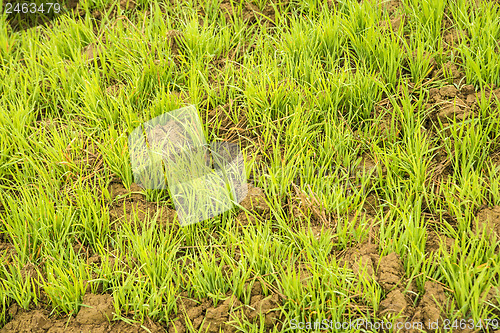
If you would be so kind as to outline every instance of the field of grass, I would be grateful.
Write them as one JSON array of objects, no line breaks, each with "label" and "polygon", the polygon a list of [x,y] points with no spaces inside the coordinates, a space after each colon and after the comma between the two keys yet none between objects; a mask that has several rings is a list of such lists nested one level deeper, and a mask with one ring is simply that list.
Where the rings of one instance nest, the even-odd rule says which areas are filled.
[{"label": "field of grass", "polygon": [[[500,330],[500,6],[498,1],[438,0],[353,1],[287,0],[128,1],[83,0],[47,25],[17,30],[2,9],[0,20],[0,316],[0,332],[287,332],[295,329],[341,331],[421,331],[486,332]],[[142,189],[134,182],[128,150],[128,135],[143,122],[187,105],[196,105],[208,141],[223,140],[239,144],[244,154],[250,194],[239,206],[215,218],[180,228],[168,191]]]}]

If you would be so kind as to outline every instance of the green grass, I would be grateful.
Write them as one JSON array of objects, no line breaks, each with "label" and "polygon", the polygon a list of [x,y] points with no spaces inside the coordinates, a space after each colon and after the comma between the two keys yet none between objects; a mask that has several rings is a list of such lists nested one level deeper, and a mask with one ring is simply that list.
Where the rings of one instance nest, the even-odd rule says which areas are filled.
[{"label": "green grass", "polygon": [[[165,323],[177,313],[176,297],[185,290],[193,298],[208,298],[220,303],[229,291],[248,304],[250,297],[244,283],[260,279],[286,297],[282,304],[284,322],[329,319],[340,322],[361,317],[374,321],[383,319],[378,308],[387,294],[373,278],[359,278],[334,257],[343,250],[368,241],[371,226],[364,212],[370,195],[377,195],[381,204],[372,212],[379,255],[400,254],[407,279],[417,282],[416,307],[426,280],[443,283],[453,304],[444,310],[445,319],[497,319],[499,311],[481,300],[484,292],[499,285],[498,244],[471,231],[479,209],[500,205],[500,165],[492,158],[500,149],[500,102],[485,93],[487,87],[500,84],[500,7],[497,2],[441,1],[403,1],[394,14],[375,1],[340,1],[332,8],[322,1],[252,2],[262,10],[273,8],[276,14],[262,14],[252,21],[245,21],[245,1],[231,1],[233,16],[221,10],[218,1],[140,1],[134,10],[122,11],[117,2],[88,0],[80,3],[87,16],[62,15],[49,26],[13,33],[4,15],[0,17],[0,237],[16,251],[9,263],[5,253],[0,271],[0,327],[10,320],[7,308],[16,302],[23,310],[41,306],[62,315],[75,315],[86,292],[104,292],[113,294],[117,319],[145,322],[147,317]],[[108,214],[111,201],[107,188],[112,179],[121,181],[128,189],[133,182],[127,144],[127,135],[144,121],[191,103],[198,109],[208,141],[230,137],[243,144],[248,173],[263,190],[270,208],[269,216],[256,216],[256,222],[239,231],[236,217],[238,210],[178,230],[172,225],[161,227],[157,216],[132,217],[135,223],[113,222]],[[471,83],[481,96],[477,111],[467,119],[430,123],[434,116],[428,90],[455,83],[450,76],[429,76],[452,60],[464,75],[457,87]],[[426,252],[426,240],[433,229],[456,241],[450,250],[443,243],[437,252]],[[329,221],[318,238],[307,226],[317,220],[313,208],[322,210]],[[82,49],[98,41],[103,47],[98,56],[88,62]],[[309,213],[297,214],[293,208],[299,205],[297,188],[310,201]],[[242,318],[237,324],[241,331],[263,332],[262,323],[251,323]],[[167,194],[148,192],[148,201],[173,207]],[[102,259],[95,265],[73,247],[78,243]],[[449,172],[437,176],[436,153],[442,152]],[[443,36],[457,28],[461,37],[451,46],[445,45]],[[399,29],[393,30],[389,22],[395,16],[404,15]],[[37,274],[26,279],[23,267],[34,264]],[[372,171],[362,168],[367,155],[376,163]],[[308,279],[301,283],[301,265],[307,265]],[[102,12],[100,21],[91,17],[95,10]],[[109,93],[110,86],[117,86],[117,93]],[[208,117],[216,109],[217,117]]]}]

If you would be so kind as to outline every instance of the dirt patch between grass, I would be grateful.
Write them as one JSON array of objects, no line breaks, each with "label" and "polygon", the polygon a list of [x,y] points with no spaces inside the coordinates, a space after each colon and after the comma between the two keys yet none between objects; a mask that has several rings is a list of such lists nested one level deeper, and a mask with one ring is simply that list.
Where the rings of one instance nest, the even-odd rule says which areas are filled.
[{"label": "dirt patch between grass", "polygon": [[440,310],[446,310],[447,305],[449,304],[449,300],[442,285],[438,283],[431,281],[426,281],[424,287],[424,294],[420,301],[417,307],[413,316],[413,320],[416,321],[423,322],[425,326],[429,331],[432,328],[428,326],[428,322],[435,322],[443,319],[444,312]]},{"label": "dirt patch between grass", "polygon": [[144,221],[148,218],[152,218],[158,213],[157,223],[164,228],[167,225],[174,224],[178,227],[178,224],[174,223],[176,215],[176,211],[164,205],[160,205],[154,202],[150,202],[146,201],[145,196],[141,187],[133,182],[128,190],[122,183],[111,183],[108,190],[113,201],[109,208],[110,220],[122,223],[127,222],[139,227],[137,222]]},{"label": "dirt patch between grass", "polygon": [[477,234],[484,234],[486,238],[492,240],[490,241],[495,242],[500,239],[500,206],[496,206],[485,208],[479,211],[476,217],[476,223],[472,227],[473,232]]},{"label": "dirt patch between grass", "polygon": [[0,333],[69,333],[133,333],[148,332],[155,333],[164,332],[164,329],[159,325],[154,323],[144,324],[147,330],[138,326],[128,324],[122,321],[115,322],[111,321],[114,313],[113,298],[109,295],[100,295],[86,294],[83,300],[83,304],[75,318],[64,319],[50,318],[48,310],[39,309],[28,311],[22,310],[15,303],[9,310],[9,314],[14,318],[0,330]]},{"label": "dirt patch between grass", "polygon": [[[473,117],[478,117],[480,106],[485,100],[494,103],[497,98],[500,100],[500,89],[493,89],[493,87],[487,87],[480,91],[476,90],[473,85],[464,85],[459,89],[454,85],[448,85],[438,88],[431,88],[429,91],[429,98],[426,107],[430,112],[424,125],[428,130],[431,136],[437,136],[439,131],[443,130],[446,137],[451,135],[450,130],[448,126],[455,121],[464,121]],[[436,151],[432,159],[432,163],[430,168],[432,176],[431,180],[436,185],[436,191],[439,187],[440,181],[453,173],[454,169],[452,162],[444,148],[441,146]],[[455,78],[460,78],[462,74],[457,72],[457,67],[453,64],[448,63],[448,67]],[[494,104],[491,108],[495,109]],[[439,123],[443,124],[440,127]]]},{"label": "dirt patch between grass", "polygon": [[[275,14],[274,8],[269,4],[265,6],[263,10],[260,10],[258,6],[249,1],[244,4],[241,8],[241,10],[238,10],[236,14],[247,24],[251,25],[259,21],[263,18],[269,18],[264,22],[274,24]],[[223,0],[220,5],[221,11],[223,15],[228,22],[232,21],[233,17],[235,17],[235,10],[237,6],[236,3],[232,5],[230,0]],[[204,12],[201,11],[202,16],[204,16]]]},{"label": "dirt patch between grass", "polygon": [[2,263],[5,267],[6,266],[10,264],[13,263],[17,255],[15,248],[12,244],[8,243],[1,242],[0,245],[0,258],[2,259]]},{"label": "dirt patch between grass", "polygon": [[[239,141],[242,147],[243,148],[247,146],[250,140],[248,138],[253,136],[248,129],[247,131],[247,125],[248,121],[244,115],[239,115],[237,125],[228,114],[234,113],[234,109],[241,107],[230,98],[227,104],[215,106],[207,112],[201,111],[202,118],[207,119],[207,123],[209,128],[226,141],[233,142]],[[240,140],[243,138],[247,140]]]},{"label": "dirt patch between grass", "polygon": [[453,247],[455,241],[451,238],[440,234],[434,231],[428,231],[427,236],[425,248],[427,253],[433,252],[437,252],[440,248],[443,245],[447,252],[448,251]]},{"label": "dirt patch between grass", "polygon": [[[402,262],[399,256],[393,252],[385,256],[380,257],[377,250],[379,245],[375,244],[365,243],[363,245],[347,249],[344,255],[340,260],[339,266],[345,266],[352,269],[354,273],[359,279],[370,280],[377,282],[386,294],[386,296],[380,303],[379,315],[390,315],[402,314],[408,317],[413,312],[410,305],[412,301],[403,287],[408,284],[406,280]],[[412,283],[409,288],[416,291],[416,286]]]},{"label": "dirt patch between grass", "polygon": [[[417,288],[414,280],[409,281],[406,279],[401,259],[396,253],[391,253],[380,259],[378,271],[378,281],[386,293],[385,299],[381,301],[379,315],[384,316],[391,317],[399,315],[395,321],[396,323],[413,322],[422,322],[426,327],[430,320],[435,321],[441,318],[444,313],[441,309],[445,310],[450,301],[445,293],[442,285],[432,281],[425,281],[424,294],[415,307],[412,305],[416,303]],[[415,329],[411,329],[407,332],[419,332]]]},{"label": "dirt patch between grass", "polygon": [[[109,185],[108,190],[113,201],[109,208],[110,222],[118,222],[117,226],[125,222],[139,227],[138,222],[153,218],[158,213],[157,223],[161,226],[165,227],[173,224],[175,229],[179,227],[176,217],[177,212],[173,209],[165,205],[160,205],[155,202],[147,202],[143,190],[139,185],[132,183],[129,190],[122,183],[114,182]],[[264,191],[260,188],[248,184],[248,192],[246,196],[239,204],[243,209],[237,214],[236,221],[242,226],[254,224],[258,221],[264,221],[270,217],[270,208],[266,200]]]},{"label": "dirt patch between grass", "polygon": [[245,226],[255,224],[259,220],[263,221],[269,218],[270,212],[270,208],[266,200],[265,192],[260,188],[248,184],[248,191],[247,196],[239,203],[243,208],[237,215],[236,219],[241,226]]},{"label": "dirt patch between grass", "polygon": [[[431,88],[429,91],[429,103],[427,106],[435,111],[430,115],[432,120],[440,120],[445,126],[455,118],[460,121],[467,119],[474,113],[478,112],[480,103],[485,99],[490,102],[494,103],[496,98],[500,100],[500,89],[493,89],[493,87],[488,87],[481,91],[476,91],[473,85],[464,85],[459,89],[454,85],[448,85],[440,88]],[[461,80],[461,74],[453,63],[452,64],[448,66],[453,76]]]},{"label": "dirt patch between grass", "polygon": [[292,216],[300,222],[295,223],[294,227],[299,228],[309,225],[315,234],[321,231],[322,228],[332,228],[335,222],[322,205],[316,194],[311,191],[311,190],[307,192],[300,188],[296,185],[292,184],[296,193],[291,199],[291,204]]},{"label": "dirt patch between grass", "polygon": [[[385,256],[380,257],[377,251],[379,245],[373,244],[365,243],[359,246],[347,249],[342,257],[339,261],[339,266],[345,266],[353,270],[354,274],[360,279],[373,280],[379,284],[385,293],[384,299],[380,302],[378,315],[389,319],[395,316],[398,316],[395,322],[422,322],[426,326],[429,320],[434,321],[441,319],[450,303],[450,298],[446,295],[444,287],[439,283],[429,280],[425,282],[424,293],[421,299],[417,301],[417,305],[414,307],[416,300],[417,288],[414,280],[411,281],[406,278],[401,258],[396,253],[392,252]],[[494,290],[490,294],[486,295],[482,298],[490,300],[494,298]],[[417,332],[417,330],[410,330],[407,332]]]},{"label": "dirt patch between grass", "polygon": [[207,299],[195,300],[187,296],[187,293],[182,293],[178,299],[177,304],[179,317],[173,321],[168,330],[169,333],[184,333],[188,331],[188,328],[210,333],[214,333],[222,331],[227,333],[234,332],[238,332],[233,322],[244,318],[254,323],[258,321],[259,317],[263,316],[264,322],[264,326],[268,329],[276,325],[279,325],[280,313],[278,309],[281,302],[280,296],[276,294],[272,294],[266,297],[263,293],[262,287],[258,281],[253,284],[251,291],[251,297],[248,305],[243,304],[237,297],[230,292],[226,294],[226,299],[216,305],[212,300]]},{"label": "dirt patch between grass", "polygon": [[437,110],[437,117],[444,125],[455,118],[458,120],[464,120],[471,116],[473,111],[477,110],[477,95],[473,86],[469,85],[464,86],[459,90],[453,85],[450,85],[439,88],[441,89],[434,88],[430,89],[429,93],[430,101],[435,102],[434,106]]}]

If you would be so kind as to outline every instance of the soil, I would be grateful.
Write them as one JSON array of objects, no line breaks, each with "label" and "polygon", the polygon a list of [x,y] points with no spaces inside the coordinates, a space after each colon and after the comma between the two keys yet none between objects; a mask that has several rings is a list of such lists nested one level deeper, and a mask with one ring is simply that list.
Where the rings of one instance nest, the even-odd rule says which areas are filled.
[{"label": "soil", "polygon": [[[228,115],[234,113],[234,109],[241,107],[234,100],[230,99],[226,104],[215,106],[207,112],[201,110],[202,118],[207,119],[208,127],[215,132],[218,136],[223,137],[225,141],[232,142],[239,142],[244,149],[248,145],[248,141],[255,137],[247,128],[248,121],[244,115],[239,115],[238,123],[236,124]],[[220,86],[223,84],[214,81],[214,86]],[[240,140],[243,138],[247,138],[247,140]]]},{"label": "soil", "polygon": [[100,54],[101,54],[106,51],[105,50],[104,46],[96,43],[92,43],[83,48],[82,53],[83,57],[85,61],[90,62],[94,60],[94,59],[98,59]]},{"label": "soil", "polygon": [[291,214],[295,220],[292,226],[297,229],[310,227],[312,231],[315,235],[321,232],[322,228],[333,228],[335,221],[326,211],[315,194],[311,191],[306,192],[294,184],[293,185],[295,191],[295,195],[291,200],[291,207],[292,211]]},{"label": "soil", "polygon": [[[471,115],[472,109],[476,107],[475,103],[476,97],[473,86],[464,86],[460,92],[454,85],[452,85],[442,87],[438,91],[436,88],[432,89],[429,94],[439,107],[437,117],[443,124],[453,120],[455,118],[459,120],[464,120]],[[467,92],[472,91],[471,94]]]},{"label": "soil", "polygon": [[17,255],[15,248],[12,244],[8,243],[0,242],[0,256],[2,259],[2,263],[6,266],[14,262],[15,259]]},{"label": "soil", "polygon": [[346,252],[345,257],[343,264],[346,264],[351,267],[353,271],[356,275],[361,276],[370,277],[376,280],[377,279],[376,272],[376,267],[375,263],[379,262],[379,257],[377,253],[377,244],[365,244],[358,248],[351,248]]},{"label": "soil", "polygon": [[346,267],[352,269],[355,274],[360,277],[378,279],[376,272],[376,266],[380,259],[377,249],[379,248],[377,244],[364,243],[364,244],[353,247],[346,249],[346,250],[339,260],[339,267]]},{"label": "soil", "polygon": [[437,252],[441,246],[442,243],[443,245],[446,250],[446,251],[450,251],[454,245],[455,241],[454,239],[440,234],[434,231],[428,231],[427,236],[425,248],[427,253],[433,252]]},{"label": "soil", "polygon": [[500,239],[500,206],[496,206],[492,207],[488,207],[481,210],[477,213],[476,219],[476,223],[472,227],[473,232],[477,234],[483,234],[483,231],[485,237],[490,240],[494,243]]},{"label": "soil", "polygon": [[[429,102],[426,108],[433,110],[431,114],[431,120],[441,120],[444,126],[448,125],[451,120],[456,119],[462,122],[473,114],[478,112],[479,108],[479,104],[483,98],[494,102],[495,98],[500,99],[500,89],[495,89],[485,88],[484,91],[476,91],[473,85],[464,85],[459,89],[454,85],[449,85],[439,88],[431,88],[429,91]],[[461,80],[462,74],[457,69],[455,64],[448,64],[443,67],[448,67],[454,77]]]},{"label": "soil", "polygon": [[363,208],[367,214],[371,215],[373,216],[377,214],[382,206],[382,201],[380,197],[375,192],[371,192],[367,197],[363,206]]},{"label": "soil", "polygon": [[115,84],[108,86],[106,89],[106,93],[111,96],[115,97],[119,95],[120,91],[122,91],[125,85],[121,84]]},{"label": "soil", "polygon": [[486,293],[486,291],[482,294],[480,300],[481,298],[482,302],[486,304],[488,308],[492,309],[492,314],[496,316],[500,316],[500,287],[491,286],[491,287]]},{"label": "soil", "polygon": [[[260,10],[259,7],[251,2],[245,2],[241,10],[235,13],[233,9],[235,6],[235,4],[231,4],[231,0],[223,0],[220,5],[221,10],[227,22],[232,22],[233,18],[235,15],[244,21],[246,24],[251,25],[263,19],[263,16],[269,18],[264,20],[264,24],[274,24],[275,14],[273,7],[269,4],[265,6],[263,10]],[[204,14],[203,12],[199,14]]]},{"label": "soil", "polygon": [[428,326],[429,321],[435,322],[439,319],[443,319],[442,314],[444,313],[440,310],[445,310],[446,312],[447,307],[450,302],[450,298],[446,294],[444,289],[442,285],[438,283],[431,281],[426,281],[424,287],[424,294],[419,303],[416,309],[413,317],[415,321],[423,322],[427,329],[431,330]]},{"label": "soil", "polygon": [[385,299],[381,301],[379,305],[380,309],[380,314],[388,313],[397,314],[403,313],[408,307],[408,303],[403,293],[399,289],[395,289],[388,293]]},{"label": "soil", "polygon": [[228,333],[237,331],[232,322],[237,318],[244,319],[257,324],[260,316],[264,317],[264,326],[268,328],[279,325],[280,313],[278,309],[281,303],[281,299],[279,295],[275,294],[265,296],[260,282],[256,281],[251,287],[250,302],[246,305],[230,293],[226,294],[226,298],[215,305],[212,300],[206,299],[195,300],[188,297],[187,293],[182,293],[177,301],[178,314],[178,318],[171,323],[168,329],[168,333],[185,333],[190,326],[196,330],[215,333],[222,331]]},{"label": "soil", "polygon": [[[270,208],[267,202],[266,197],[264,191],[260,188],[248,184],[248,191],[247,196],[239,203],[243,208],[237,215],[236,219],[241,226],[246,226],[251,224],[255,224],[259,220],[263,221],[269,218]],[[246,210],[250,212],[246,212]]]},{"label": "soil", "polygon": [[[445,293],[445,289],[441,284],[429,280],[425,282],[423,298],[417,300],[415,297],[418,291],[414,280],[408,280],[405,274],[401,258],[394,252],[382,257],[379,256],[377,252],[378,245],[365,243],[365,244],[352,248],[347,249],[343,257],[340,261],[340,267],[344,264],[351,268],[356,276],[361,279],[373,279],[380,285],[386,295],[379,305],[379,316],[384,317],[388,316],[401,315],[395,322],[413,321],[414,322],[418,321],[426,323],[430,320],[434,321],[441,317],[443,313],[441,310],[446,310],[449,304],[451,304],[451,298]],[[483,297],[486,299],[493,299],[495,290]]]},{"label": "soil", "polygon": [[[390,19],[389,24],[393,32],[394,31],[398,31],[404,24],[404,15],[400,16]],[[387,29],[388,27],[388,26],[387,22],[383,22],[381,25],[382,29]]]},{"label": "soil", "polygon": [[83,300],[83,304],[75,318],[65,318],[59,319],[50,316],[48,311],[43,309],[38,309],[27,311],[21,309],[15,304],[9,308],[9,314],[13,319],[0,329],[0,333],[30,333],[34,332],[45,333],[119,333],[132,333],[149,332],[154,333],[165,332],[161,325],[152,323],[142,325],[148,329],[141,328],[140,325],[134,325],[128,324],[122,321],[112,321],[114,312],[113,299],[110,295],[100,295],[86,294]]},{"label": "soil", "polygon": [[153,217],[158,214],[157,222],[160,226],[164,227],[173,225],[176,229],[178,226],[178,222],[176,222],[176,211],[168,206],[146,201],[143,189],[138,185],[134,183],[131,184],[130,189],[125,188],[124,184],[115,182],[116,183],[111,183],[108,190],[113,201],[112,202],[109,208],[110,220],[112,222],[119,222],[118,224],[114,223],[115,227],[120,223],[127,222],[132,224],[140,228],[140,222]]},{"label": "soil", "polygon": [[387,11],[387,12],[391,17],[395,15],[398,11],[401,5],[402,5],[402,1],[400,0],[389,0],[391,1],[386,1],[380,2],[382,10]]},{"label": "soil", "polygon": [[[444,315],[452,301],[451,297],[447,295],[443,286],[439,283],[429,280],[425,282],[423,296],[418,300],[414,297],[418,292],[415,282],[407,280],[401,258],[394,252],[382,257],[378,255],[377,244],[365,243],[346,250],[340,261],[339,266],[345,265],[353,270],[354,274],[360,279],[373,279],[382,287],[385,296],[379,305],[379,317],[390,317],[396,315],[401,315],[395,322],[411,321],[416,322],[422,322],[425,326],[430,321],[442,320]],[[500,293],[497,289],[493,288],[483,295],[484,302],[491,302],[494,306]],[[432,231],[428,239],[431,243],[440,238],[449,246],[452,239],[443,237]],[[435,251],[439,247],[433,244],[428,246],[428,251]],[[417,332],[415,329],[407,332]]]}]

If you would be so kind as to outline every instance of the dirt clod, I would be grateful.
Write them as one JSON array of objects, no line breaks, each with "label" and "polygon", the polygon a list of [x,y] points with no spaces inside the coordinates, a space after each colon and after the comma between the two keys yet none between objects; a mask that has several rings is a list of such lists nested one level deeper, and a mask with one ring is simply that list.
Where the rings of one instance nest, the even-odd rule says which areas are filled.
[{"label": "dirt clod", "polygon": [[451,103],[449,102],[444,103],[442,108],[440,112],[438,113],[438,117],[443,123],[456,118],[460,120],[467,118],[470,113],[470,110],[466,103],[459,98],[455,98]]},{"label": "dirt clod", "polygon": [[485,208],[478,212],[475,225],[473,225],[473,230],[478,234],[482,234],[484,230],[484,232],[486,237],[493,241],[497,240],[500,236],[500,206],[495,206],[491,208]]},{"label": "dirt clod", "polygon": [[261,188],[255,187],[249,184],[247,196],[241,201],[240,205],[246,210],[250,211],[250,214],[248,214],[243,210],[238,214],[237,219],[242,225],[246,225],[250,223],[254,223],[256,216],[263,218],[269,214],[270,208],[266,201],[266,198],[264,192]]},{"label": "dirt clod", "polygon": [[169,325],[168,332],[171,333],[175,332],[182,333],[187,332],[186,323],[190,322],[196,330],[200,330],[208,332],[236,332],[236,328],[231,324],[235,318],[246,318],[252,322],[256,322],[260,316],[264,316],[265,326],[269,327],[275,326],[279,316],[280,297],[276,294],[272,294],[265,298],[262,294],[262,288],[259,282],[255,282],[252,287],[252,297],[249,305],[243,305],[235,295],[228,294],[227,298],[215,306],[211,300],[203,299],[196,301],[190,298],[185,294],[177,300],[177,306],[179,310],[178,317]]},{"label": "dirt clod", "polygon": [[[149,324],[144,323],[143,325],[147,330],[138,326],[134,326],[121,321],[117,322],[109,322],[106,316],[113,310],[112,303],[113,301],[110,295],[92,295],[84,297],[84,301],[95,306],[89,310],[84,310],[81,315],[83,307],[77,317],[81,320],[68,320],[68,318],[57,319],[50,316],[48,311],[39,309],[27,311],[18,308],[8,312],[14,318],[1,329],[0,333],[145,333],[143,332],[157,333],[164,332],[161,325],[150,322]],[[111,308],[109,305],[111,301]]]},{"label": "dirt clod", "polygon": [[[369,257],[372,261],[372,263],[378,263],[379,259],[377,252],[378,244],[365,243],[355,247],[349,248],[346,251],[343,257],[339,261],[339,266],[341,267],[345,265],[349,268],[353,269],[354,265],[359,262],[360,258],[364,257]],[[364,258],[364,262],[368,263],[367,258]]]},{"label": "dirt clod", "polygon": [[100,324],[113,319],[114,308],[113,305],[113,298],[109,295],[100,295],[86,294],[84,297],[82,306],[76,317],[76,321],[82,324]]},{"label": "dirt clod", "polygon": [[109,211],[111,221],[116,221],[132,223],[139,223],[158,214],[157,222],[162,226],[173,223],[176,215],[176,211],[164,205],[146,201],[145,196],[141,187],[134,183],[131,184],[130,189],[125,188],[122,183],[111,183],[108,189],[112,200]]},{"label": "dirt clod", "polygon": [[248,188],[248,193],[246,197],[242,201],[240,204],[242,207],[248,210],[252,210],[260,214],[267,212],[269,208],[265,199],[264,191],[260,188],[249,185]]},{"label": "dirt clod", "polygon": [[426,281],[424,287],[424,294],[421,300],[417,309],[417,314],[421,321],[427,324],[429,321],[436,322],[440,317],[442,312],[441,311],[445,307],[447,302],[447,298],[443,287],[439,284],[435,282],[430,281]]},{"label": "dirt clod", "polygon": [[440,95],[444,97],[452,98],[456,96],[458,92],[458,90],[452,85],[442,87],[439,91]]},{"label": "dirt clod", "polygon": [[448,251],[453,247],[454,241],[452,238],[443,235],[437,234],[439,233],[432,231],[434,232],[429,232],[426,241],[426,245],[425,245],[427,253],[428,252],[437,252],[443,243],[445,249]]},{"label": "dirt clod", "polygon": [[458,68],[456,64],[450,61],[444,64],[441,70],[441,73],[445,74],[445,75],[450,77],[453,78],[453,83],[458,84],[460,81],[464,76],[464,75]]},{"label": "dirt clod", "polygon": [[429,91],[429,98],[431,102],[436,102],[441,99],[440,90],[437,88],[431,88]]},{"label": "dirt clod", "polygon": [[475,90],[474,86],[469,84],[470,85],[466,85],[462,86],[461,91],[462,94],[467,95],[474,94],[475,92]]},{"label": "dirt clod", "polygon": [[256,320],[259,315],[264,315],[266,319],[266,326],[272,326],[277,318],[277,314],[272,311],[279,307],[279,296],[276,294],[263,298],[252,297],[252,302],[250,308],[246,308],[246,316],[251,320]]},{"label": "dirt clod", "polygon": [[123,10],[132,10],[136,8],[136,4],[135,1],[131,0],[121,0],[120,3],[120,8]]},{"label": "dirt clod", "polygon": [[233,310],[241,305],[238,299],[233,295],[227,299],[219,306],[214,308],[210,308],[206,310],[205,319],[205,323],[208,327],[207,333],[208,332],[218,333],[222,327],[224,332],[235,332],[235,328],[227,324],[229,320],[229,315]]},{"label": "dirt clod", "polygon": [[359,261],[354,263],[352,268],[354,273],[358,276],[372,277],[376,279],[375,270],[373,266],[373,262],[371,257],[368,255],[364,255],[359,258]]},{"label": "dirt clod", "polygon": [[400,257],[394,252],[393,252],[385,256],[380,259],[378,270],[378,281],[380,285],[381,285],[385,292],[388,292],[400,285],[401,280],[404,275],[404,271]]},{"label": "dirt clod", "polygon": [[258,281],[256,281],[252,286],[251,292],[251,296],[261,295],[263,292],[262,286],[260,282]]},{"label": "dirt clod", "polygon": [[386,297],[381,303],[380,301],[380,307],[381,313],[386,313],[396,314],[404,312],[408,306],[408,304],[404,296],[400,290],[392,290]]}]

